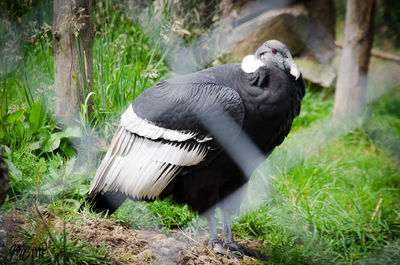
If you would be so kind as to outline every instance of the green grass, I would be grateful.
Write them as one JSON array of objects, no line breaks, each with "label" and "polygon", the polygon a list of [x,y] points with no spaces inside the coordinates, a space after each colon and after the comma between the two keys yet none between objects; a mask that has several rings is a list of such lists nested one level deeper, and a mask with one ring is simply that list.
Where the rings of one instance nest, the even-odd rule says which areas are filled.
[{"label": "green grass", "polygon": [[[162,78],[167,71],[164,62],[167,51],[166,47],[160,47],[161,32],[145,35],[138,20],[133,18],[127,18],[121,23],[122,9],[114,10],[107,6],[107,12],[102,15],[101,24],[96,25],[98,32],[94,45],[93,100],[95,107],[92,116],[88,116],[83,103],[77,118],[78,125],[62,131],[56,126],[56,121],[52,112],[54,108],[54,65],[52,48],[46,37],[35,45],[27,44],[20,50],[22,58],[13,71],[1,72],[0,81],[0,144],[9,167],[11,182],[7,201],[1,210],[6,212],[15,209],[28,209],[35,205],[47,205],[61,212],[71,209],[76,210],[88,190],[88,181],[93,175],[93,170],[98,162],[100,151],[96,144],[96,133],[109,141],[115,130],[115,124],[120,114],[143,90]],[[43,264],[71,264],[90,263],[96,259],[100,262],[106,261],[100,257],[105,253],[88,249],[86,245],[79,240],[69,238],[66,231],[60,234],[47,233],[45,240],[53,243],[45,246],[44,256],[34,257],[34,261]],[[30,229],[23,231],[21,240],[28,246],[38,235],[34,230]],[[28,221],[34,226],[44,220],[32,220]],[[10,32],[15,29],[10,26],[1,29]],[[96,3],[111,5],[111,1],[100,2]]]},{"label": "green grass", "polygon": [[22,259],[24,261],[30,260],[36,264],[109,264],[113,264],[108,257],[105,248],[93,248],[77,239],[72,239],[72,229],[67,232],[66,225],[66,218],[63,219],[63,230],[59,231],[47,220],[43,216],[37,207],[36,212],[28,216],[30,227],[26,228],[21,226],[15,230],[15,241],[11,247],[11,255],[7,261],[11,263],[17,262]]},{"label": "green grass", "polygon": [[302,102],[301,112],[297,118],[293,121],[293,127],[291,132],[309,127],[311,124],[321,120],[330,116],[333,105],[333,91],[329,89],[320,90],[312,89],[311,84],[308,84],[308,90]]},{"label": "green grass", "polygon": [[[369,251],[380,248],[399,237],[400,230],[395,220],[399,211],[399,170],[392,164],[388,162],[388,157],[381,151],[374,148],[368,136],[358,129],[334,141],[320,153],[300,163],[280,176],[274,184],[279,194],[283,194],[283,202],[287,209],[291,209],[289,215],[292,229],[296,236],[303,237],[309,242],[315,242],[311,245],[321,246],[317,253],[310,251],[311,257],[319,256],[326,259],[326,253],[336,259],[350,262],[364,257]],[[277,206],[273,204],[268,208],[274,212],[274,207],[279,212],[282,205],[280,199]],[[282,223],[282,214],[277,217],[271,216],[278,223]],[[292,249],[301,249],[303,245],[289,244]]]},{"label": "green grass", "polygon": [[[254,181],[266,177],[270,183],[269,191],[260,187],[255,194],[266,193],[258,207],[245,212],[235,219],[233,229],[236,236],[257,239],[263,243],[263,250],[273,264],[396,264],[400,258],[400,167],[400,93],[396,91],[370,105],[370,116],[363,124],[348,131],[335,131],[329,123],[333,102],[333,91],[312,89],[308,86],[301,113],[294,123],[289,138],[271,155],[269,168],[264,164],[254,176]],[[88,189],[88,184],[101,157],[101,151],[91,146],[97,141],[92,135],[98,135],[109,141],[114,133],[119,116],[137,95],[157,81],[165,79],[170,73],[165,60],[169,48],[162,39],[164,27],[148,33],[133,13],[125,13],[107,1],[97,1],[95,23],[97,33],[94,46],[93,99],[95,108],[92,116],[87,116],[84,104],[80,108],[79,125],[60,132],[51,111],[54,107],[54,74],[51,41],[46,40],[24,47],[23,58],[14,70],[0,77],[0,142],[9,166],[11,178],[9,196],[1,211],[7,212],[12,209],[28,209],[34,205],[46,205],[57,212],[75,211],[83,200]],[[206,230],[207,225],[204,219],[189,211],[187,207],[172,205],[167,201],[157,201],[153,203],[127,201],[110,219],[114,222],[131,224],[132,228],[180,228],[195,233]],[[39,242],[52,242],[51,254],[35,262],[63,263],[67,248],[71,257],[78,258],[69,263],[99,260],[106,253],[88,248],[83,242],[73,240],[65,230],[54,235],[45,232],[42,239],[39,232],[45,229],[45,223],[39,215],[30,219],[31,228],[22,231],[20,240],[32,246],[32,240]]]},{"label": "green grass", "polygon": [[[400,233],[400,223],[399,219],[400,209],[400,174],[399,161],[383,143],[389,138],[393,144],[399,141],[397,108],[400,98],[397,92],[371,106],[371,114],[362,127],[358,127],[344,134],[342,133],[328,139],[317,152],[307,155],[296,154],[296,163],[286,158],[280,153],[290,154],[292,140],[313,127],[306,127],[302,124],[317,124],[327,116],[320,109],[311,115],[300,120],[286,143],[281,146],[271,158],[274,172],[271,197],[266,201],[264,206],[241,219],[235,226],[235,231],[241,236],[249,236],[257,238],[265,244],[267,254],[275,264],[344,263],[375,263],[374,255],[381,252],[380,259],[385,258],[387,263],[394,264],[400,258],[398,245]],[[315,104],[309,108],[309,103],[302,106],[307,113],[312,113],[312,109],[316,106],[331,108],[333,99],[322,100],[325,95],[309,93],[308,99]],[[387,127],[380,126],[380,140],[376,141],[371,127],[376,128],[377,121],[381,125],[385,123]],[[303,146],[303,151],[307,153],[309,146]],[[314,141],[310,140],[306,145]]]}]

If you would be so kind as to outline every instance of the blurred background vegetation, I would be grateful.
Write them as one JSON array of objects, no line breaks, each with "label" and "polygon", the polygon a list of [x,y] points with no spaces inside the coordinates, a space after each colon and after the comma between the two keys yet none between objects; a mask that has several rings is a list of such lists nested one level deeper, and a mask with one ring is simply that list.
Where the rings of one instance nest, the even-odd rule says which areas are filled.
[{"label": "blurred background vegetation", "polygon": [[[395,0],[376,0],[375,27],[374,46],[380,48],[384,50],[394,51],[400,47],[400,38],[399,34],[400,30],[400,2]],[[343,31],[345,15],[346,0],[335,0],[337,16],[338,30]]]}]

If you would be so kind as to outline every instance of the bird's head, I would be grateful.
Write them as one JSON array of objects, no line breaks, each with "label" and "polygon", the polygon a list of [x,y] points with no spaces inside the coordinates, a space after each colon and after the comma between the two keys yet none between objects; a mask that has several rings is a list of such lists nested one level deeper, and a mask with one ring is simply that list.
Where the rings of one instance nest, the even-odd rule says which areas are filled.
[{"label": "bird's head", "polygon": [[244,58],[242,62],[242,70],[248,73],[255,72],[259,67],[263,66],[267,66],[275,64],[277,66],[281,69],[289,72],[297,80],[300,75],[300,69],[294,61],[287,46],[281,42],[276,40],[270,40],[265,42],[259,47],[254,55],[249,55]]}]

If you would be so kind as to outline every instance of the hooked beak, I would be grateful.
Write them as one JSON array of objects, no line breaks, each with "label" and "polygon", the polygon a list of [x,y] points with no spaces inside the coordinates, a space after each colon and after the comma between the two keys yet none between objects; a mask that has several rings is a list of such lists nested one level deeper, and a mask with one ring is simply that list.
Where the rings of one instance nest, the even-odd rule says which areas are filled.
[{"label": "hooked beak", "polygon": [[287,67],[290,72],[291,75],[295,77],[296,81],[299,78],[301,73],[299,68],[297,64],[295,63],[293,59],[289,59],[285,62],[287,62]]}]

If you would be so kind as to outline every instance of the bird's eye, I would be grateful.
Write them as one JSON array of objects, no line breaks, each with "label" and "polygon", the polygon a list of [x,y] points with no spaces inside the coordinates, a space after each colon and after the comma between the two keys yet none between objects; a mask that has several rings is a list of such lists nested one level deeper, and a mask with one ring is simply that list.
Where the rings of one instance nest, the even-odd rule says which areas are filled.
[{"label": "bird's eye", "polygon": [[272,51],[273,54],[276,54],[277,52],[276,48],[275,50],[274,48]]}]

